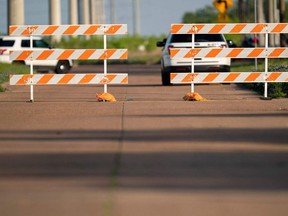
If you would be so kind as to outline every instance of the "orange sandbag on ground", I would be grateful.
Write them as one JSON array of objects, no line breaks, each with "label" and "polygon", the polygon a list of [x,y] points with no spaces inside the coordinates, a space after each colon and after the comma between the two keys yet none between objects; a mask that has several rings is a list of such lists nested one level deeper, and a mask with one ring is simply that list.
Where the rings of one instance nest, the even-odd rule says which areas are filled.
[{"label": "orange sandbag on ground", "polygon": [[112,94],[108,93],[103,93],[101,94],[96,94],[96,98],[98,102],[116,102],[116,100],[114,96]]},{"label": "orange sandbag on ground", "polygon": [[207,99],[201,96],[199,93],[195,92],[190,92],[186,94],[185,95],[183,98],[185,101],[206,101]]}]

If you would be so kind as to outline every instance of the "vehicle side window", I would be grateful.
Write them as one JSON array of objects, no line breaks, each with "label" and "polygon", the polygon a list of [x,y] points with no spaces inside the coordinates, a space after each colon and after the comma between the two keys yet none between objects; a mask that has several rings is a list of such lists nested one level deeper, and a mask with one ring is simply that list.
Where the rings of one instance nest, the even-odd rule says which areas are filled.
[{"label": "vehicle side window", "polygon": [[[33,40],[33,47],[42,48],[49,48],[49,46],[45,41],[41,40]],[[22,40],[21,44],[21,48],[22,47],[30,48],[30,40]]]},{"label": "vehicle side window", "polygon": [[30,48],[30,41],[28,40],[22,40],[21,43],[21,47]]},{"label": "vehicle side window", "polygon": [[[223,41],[224,41],[224,39],[222,35],[220,34],[196,34],[195,37],[195,42],[213,42],[218,41],[216,42]],[[192,38],[191,34],[176,34],[172,36],[172,43],[185,43],[192,42]]]},{"label": "vehicle side window", "polygon": [[33,46],[39,48],[49,48],[48,42],[47,44],[45,41],[41,40],[34,40],[33,42]]},{"label": "vehicle side window", "polygon": [[6,40],[0,39],[0,47],[13,47],[15,42],[15,40]]}]

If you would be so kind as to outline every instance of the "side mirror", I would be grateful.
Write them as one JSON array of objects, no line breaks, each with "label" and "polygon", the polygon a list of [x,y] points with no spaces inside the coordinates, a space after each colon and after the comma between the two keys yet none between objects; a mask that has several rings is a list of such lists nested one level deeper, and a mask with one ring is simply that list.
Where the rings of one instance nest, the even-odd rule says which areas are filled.
[{"label": "side mirror", "polygon": [[158,46],[156,47],[164,47],[165,45],[162,41],[158,41],[156,45]]},{"label": "side mirror", "polygon": [[167,39],[166,38],[162,40],[164,41],[158,41],[156,45],[158,46],[156,47],[164,47],[166,43]]}]

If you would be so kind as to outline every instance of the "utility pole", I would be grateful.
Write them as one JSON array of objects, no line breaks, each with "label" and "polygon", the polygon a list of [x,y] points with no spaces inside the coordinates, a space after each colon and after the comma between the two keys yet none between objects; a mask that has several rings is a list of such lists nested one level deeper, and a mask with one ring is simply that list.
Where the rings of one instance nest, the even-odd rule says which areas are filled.
[{"label": "utility pole", "polygon": [[[50,25],[61,25],[61,1],[57,0],[50,0],[49,3],[49,15]],[[54,35],[56,36],[52,36],[52,41],[54,41],[59,42],[61,38],[59,35]]]},{"label": "utility pole", "polygon": [[138,0],[133,0],[133,12],[134,28],[134,35],[139,35],[140,33],[140,1]]},{"label": "utility pole", "polygon": [[9,0],[7,1],[8,21],[8,31],[7,31],[9,34],[9,26],[12,25],[24,25],[24,0]]},{"label": "utility pole", "polygon": [[[284,23],[286,22],[285,17],[285,12],[286,10],[285,5],[286,7],[285,2],[285,0],[280,0],[280,4],[279,7],[280,5],[279,11],[280,9],[280,23]],[[281,47],[287,47],[285,46],[287,45],[286,38],[285,34],[281,34],[280,37],[280,41]]]}]

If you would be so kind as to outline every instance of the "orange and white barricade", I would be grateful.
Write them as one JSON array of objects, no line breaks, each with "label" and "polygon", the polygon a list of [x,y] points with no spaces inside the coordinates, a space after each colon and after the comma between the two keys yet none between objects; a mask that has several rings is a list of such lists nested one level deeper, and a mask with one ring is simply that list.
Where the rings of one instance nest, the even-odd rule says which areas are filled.
[{"label": "orange and white barricade", "polygon": [[[173,73],[172,71],[170,78],[172,83],[191,83],[191,92],[194,92],[194,83],[235,83],[258,82],[265,82],[264,97],[267,98],[268,94],[268,82],[288,82],[288,72],[268,72],[268,58],[288,58],[288,48],[277,47],[273,48],[268,48],[268,38],[269,34],[280,33],[288,33],[288,23],[243,23],[229,24],[222,23],[218,24],[171,24],[171,34],[191,34],[192,48],[170,48],[170,55],[171,59],[182,59],[191,60],[191,73]],[[265,72],[255,72],[211,73],[194,73],[194,58],[265,58]],[[194,48],[195,34],[265,34],[265,47],[251,48]]]},{"label": "orange and white barricade", "polygon": [[[92,25],[34,25],[12,26],[9,27],[9,34],[12,36],[30,36],[30,49],[24,50],[10,51],[10,59],[18,61],[21,60],[30,60],[30,75],[10,75],[10,85],[30,85],[30,100],[32,103],[34,99],[33,86],[36,85],[60,85],[75,84],[73,85],[82,84],[99,84],[104,85],[104,93],[107,93],[107,84],[128,84],[128,74],[107,74],[107,60],[115,59],[119,60],[128,59],[128,53],[127,49],[107,49],[107,35],[127,34],[127,24],[94,24]],[[45,75],[33,74],[33,61],[42,60],[104,60],[104,74],[47,74]],[[104,39],[104,49],[69,49],[33,50],[33,36],[52,36],[55,35],[103,35]]]}]

